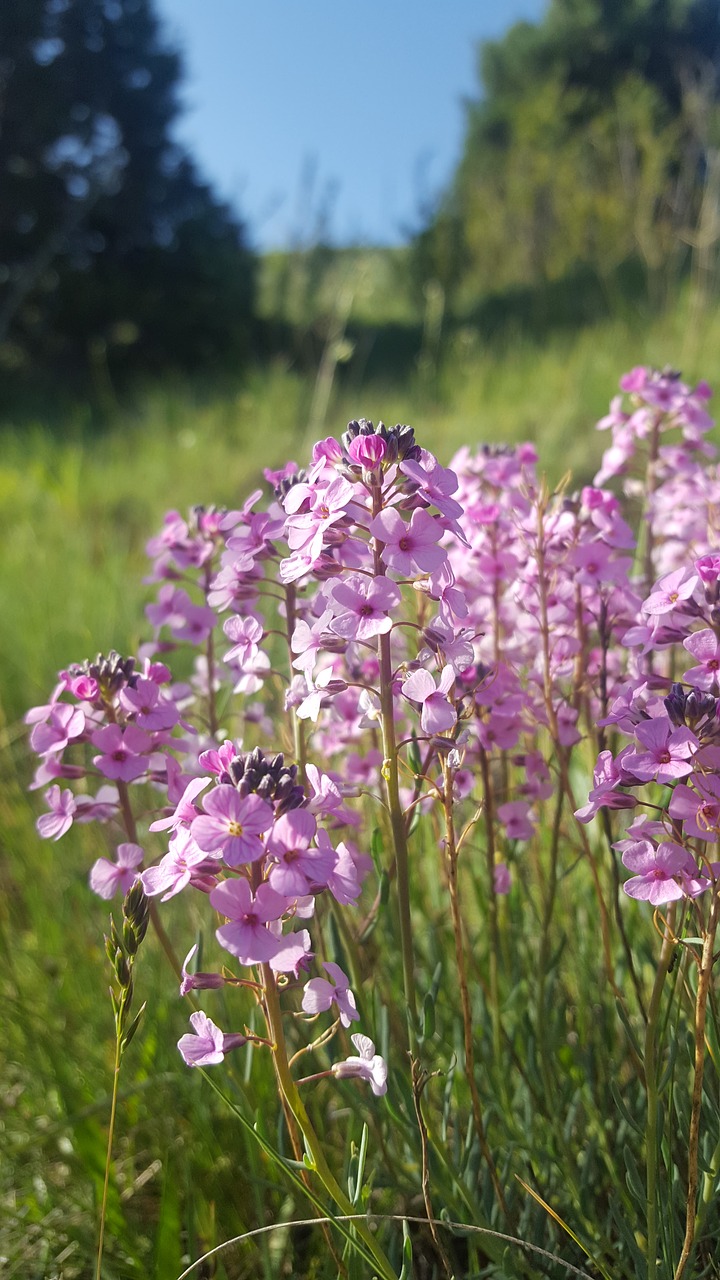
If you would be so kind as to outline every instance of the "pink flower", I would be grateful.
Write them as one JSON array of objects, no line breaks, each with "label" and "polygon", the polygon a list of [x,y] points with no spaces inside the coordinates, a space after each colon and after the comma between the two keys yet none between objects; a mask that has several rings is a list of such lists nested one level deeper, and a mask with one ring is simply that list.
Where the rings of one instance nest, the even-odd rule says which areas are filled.
[{"label": "pink flower", "polygon": [[351,441],[348,447],[348,453],[353,462],[361,466],[367,471],[373,471],[382,464],[387,452],[387,446],[385,440],[380,436],[374,435],[360,435]]},{"label": "pink flower", "polygon": [[505,828],[505,832],[508,839],[526,841],[531,839],[534,833],[534,827],[530,817],[530,806],[522,801],[513,801],[498,807],[497,814],[500,821]]},{"label": "pink flower", "polygon": [[39,755],[48,755],[62,752],[68,744],[81,736],[85,728],[85,714],[81,709],[62,703],[55,703],[51,707],[46,723],[37,723],[30,736],[30,746]]},{"label": "pink flower", "polygon": [[682,607],[683,603],[691,597],[698,581],[698,576],[689,574],[687,569],[683,567],[667,575],[658,582],[650,596],[643,603],[643,612],[652,615],[660,615],[671,612],[675,609]]},{"label": "pink flower", "polygon": [[268,880],[273,889],[287,898],[302,897],[326,885],[336,861],[334,850],[309,847],[316,833],[316,820],[306,809],[293,809],[276,820],[267,843],[267,853],[277,860],[269,872]]},{"label": "pink flower", "polygon": [[378,514],[369,525],[370,532],[377,541],[383,543],[383,558],[388,566],[404,576],[411,576],[419,571],[432,572],[441,566],[448,554],[437,545],[445,530],[425,509],[415,509],[408,525],[395,508],[388,508]]},{"label": "pink flower", "polygon": [[213,774],[220,775],[227,771],[231,762],[237,754],[240,747],[235,745],[231,740],[225,740],[221,747],[202,752],[199,757],[199,763],[202,768],[207,769]]},{"label": "pink flower", "polygon": [[359,1020],[355,998],[349,987],[349,980],[340,967],[335,963],[328,961],[323,963],[323,967],[330,976],[331,981],[320,978],[310,980],[305,987],[302,1003],[302,1007],[305,1012],[312,1015],[328,1010],[334,1002],[337,1005],[341,1022],[344,1027],[349,1027],[352,1021]]},{"label": "pink flower", "polygon": [[121,691],[119,701],[128,715],[134,716],[134,721],[142,730],[159,731],[170,729],[178,723],[180,716],[174,704],[161,698],[160,690],[154,681],[140,677],[133,688],[128,686]]},{"label": "pink flower", "polygon": [[706,776],[698,775],[693,779],[697,792],[683,783],[677,784],[673,790],[669,806],[670,817],[683,821],[685,836],[711,842],[717,842],[720,838],[720,778],[711,774]]},{"label": "pink flower", "polygon": [[[366,855],[361,854],[352,843],[342,841],[335,851],[336,860],[335,865],[328,879],[328,888],[338,902],[344,905],[355,902],[360,894],[362,879],[372,866],[372,860]],[[331,850],[332,846],[327,832],[320,828],[317,835],[317,842],[319,847]]]},{"label": "pink flower", "polygon": [[683,680],[701,689],[709,690],[718,682],[720,670],[720,641],[714,631],[710,627],[692,634],[683,641],[683,645],[694,658],[698,661],[699,665],[692,668],[683,675]]},{"label": "pink flower", "polygon": [[261,884],[254,896],[246,880],[240,879],[222,881],[210,894],[209,903],[231,922],[216,930],[216,935],[221,945],[245,965],[267,962],[281,950],[282,940],[274,935],[267,927],[268,922],[279,920],[288,909],[287,899],[273,890],[268,884]]},{"label": "pink flower", "polygon": [[[382,575],[372,579],[356,575],[352,575],[334,586],[332,592],[333,611],[335,615],[330,623],[331,632],[346,639],[368,640],[376,635],[388,632],[393,624],[389,614],[401,601],[401,591],[393,581]],[[357,440],[374,439],[378,437],[357,437]]]},{"label": "pink flower", "polygon": [[222,628],[228,638],[234,642],[233,646],[224,656],[224,662],[234,662],[243,669],[256,658],[259,646],[263,636],[263,625],[257,618],[250,616],[243,618],[233,616],[225,621]]},{"label": "pink flower", "polygon": [[247,1043],[247,1037],[238,1033],[223,1033],[203,1011],[197,1011],[189,1017],[194,1032],[183,1035],[178,1042],[178,1049],[189,1067],[203,1067],[220,1063],[228,1052]]},{"label": "pink flower", "polygon": [[623,853],[623,863],[630,870],[639,873],[622,885],[626,894],[637,899],[646,900],[657,906],[688,896],[696,896],[711,884],[710,880],[702,877],[693,857],[681,846],[673,842],[666,842],[654,848],[650,841],[641,840]]},{"label": "pink flower", "polygon": [[694,734],[685,727],[674,729],[669,719],[663,717],[644,721],[636,727],[635,736],[645,751],[632,751],[623,757],[623,768],[643,781],[655,780],[662,785],[692,773],[693,767],[689,760],[697,749],[698,742]]},{"label": "pink flower", "polygon": [[456,519],[464,514],[462,505],[450,496],[458,490],[458,477],[453,470],[444,468],[431,453],[423,450],[420,461],[406,460],[400,463],[400,470],[418,485],[423,495],[427,499],[446,517]]},{"label": "pink flower", "polygon": [[260,836],[273,824],[273,811],[271,806],[254,794],[242,798],[234,786],[221,784],[203,798],[204,813],[192,821],[191,832],[199,847],[207,853],[220,854],[229,867],[255,861],[263,856],[264,850]]},{"label": "pink flower", "polygon": [[275,934],[278,940],[278,949],[269,961],[270,968],[275,972],[284,973],[292,973],[295,978],[299,977],[300,972],[306,970],[309,966],[313,956],[309,932],[304,929],[282,936],[278,932],[279,926],[271,925],[271,930],[275,930]]},{"label": "pink flower", "polygon": [[323,546],[324,537],[328,529],[345,517],[347,508],[355,495],[355,487],[343,477],[337,477],[324,489],[314,494],[314,504],[310,512],[289,516],[287,522],[287,532],[288,544],[292,551],[301,550],[304,557],[312,563],[320,556]]},{"label": "pink flower", "polygon": [[143,888],[148,896],[163,894],[162,901],[168,900],[190,884],[204,891],[208,891],[216,884],[217,861],[209,858],[197,845],[187,828],[179,827],[170,842],[169,850],[158,865],[147,869],[142,875]]},{"label": "pink flower", "polygon": [[42,838],[58,840],[67,832],[72,824],[76,809],[76,803],[72,792],[69,788],[61,792],[59,785],[53,785],[46,793],[46,799],[51,811],[37,818],[36,827]]},{"label": "pink flower", "polygon": [[144,854],[143,848],[133,843],[123,843],[118,846],[116,852],[116,864],[102,857],[96,861],[91,869],[89,878],[90,888],[104,899],[111,899],[120,889],[125,895],[138,877],[137,869],[143,860]]},{"label": "pink flower", "polygon": [[694,567],[698,573],[703,583],[707,586],[713,586],[720,578],[720,552],[715,551],[707,553],[697,559],[694,563]]},{"label": "pink flower", "polygon": [[511,879],[510,872],[507,866],[503,861],[495,865],[493,871],[493,884],[495,895],[506,895],[510,892],[511,884]]},{"label": "pink flower", "polygon": [[468,605],[465,593],[456,586],[456,577],[450,564],[447,559],[431,574],[428,590],[431,598],[439,600],[441,607],[441,616],[452,625],[452,615],[460,619],[468,617]]},{"label": "pink flower", "polygon": [[174,812],[170,815],[157,820],[149,825],[149,830],[153,832],[170,829],[174,829],[184,823],[190,823],[198,816],[199,811],[194,802],[196,797],[210,784],[210,778],[191,778],[185,788]]},{"label": "pink flower", "polygon": [[452,729],[457,720],[457,713],[447,696],[455,681],[455,671],[449,664],[442,669],[438,688],[432,675],[423,668],[412,673],[403,683],[402,692],[409,700],[422,703],[421,726],[424,732],[431,735]]},{"label": "pink flower", "polygon": [[[590,792],[588,803],[575,812],[575,817],[583,824],[589,823],[600,808],[634,808],[637,803],[636,799],[616,790],[623,784],[623,771],[619,759],[615,760],[609,750],[600,753],[594,769],[594,779],[595,785]],[[625,757],[632,749],[628,748],[625,751]]]},{"label": "pink flower", "polygon": [[331,1069],[336,1078],[346,1078],[357,1077],[369,1082],[375,1096],[381,1096],[387,1092],[387,1079],[388,1069],[385,1060],[379,1055],[375,1054],[375,1046],[368,1036],[357,1033],[350,1038],[358,1051],[358,1056],[349,1056],[345,1061],[332,1064]]},{"label": "pink flower", "polygon": [[100,772],[110,779],[130,782],[146,772],[149,764],[148,754],[151,748],[151,741],[143,731],[134,725],[128,725],[123,728],[116,724],[109,724],[91,735],[91,742],[103,753],[93,758],[93,762]]},{"label": "pink flower", "polygon": [[215,973],[189,972],[187,967],[197,950],[197,944],[194,944],[183,961],[181,973],[180,995],[184,996],[192,990],[203,989],[217,989],[225,985],[225,980],[221,974]]}]

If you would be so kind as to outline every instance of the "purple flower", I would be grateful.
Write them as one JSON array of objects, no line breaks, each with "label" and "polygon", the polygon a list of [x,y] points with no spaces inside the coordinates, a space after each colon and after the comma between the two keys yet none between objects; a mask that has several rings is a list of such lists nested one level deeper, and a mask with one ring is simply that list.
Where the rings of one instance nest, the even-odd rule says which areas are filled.
[{"label": "purple flower", "polygon": [[661,615],[682,607],[683,603],[691,597],[698,582],[698,576],[689,574],[687,569],[683,567],[663,577],[656,585],[652,593],[643,603],[643,612],[653,615]]},{"label": "purple flower", "polygon": [[347,508],[355,495],[355,488],[350,482],[341,477],[337,477],[325,489],[314,493],[314,504],[310,512],[289,516],[287,523],[287,532],[288,544],[292,551],[301,550],[304,557],[312,563],[320,556],[326,531],[345,517]]},{"label": "purple flower", "polygon": [[279,948],[269,961],[270,968],[275,972],[284,973],[292,973],[295,978],[299,977],[300,972],[308,968],[313,956],[311,946],[310,933],[306,930],[301,930],[285,936],[276,933]]},{"label": "purple flower", "polygon": [[510,892],[511,884],[511,877],[510,872],[507,866],[504,862],[500,862],[494,865],[493,874],[493,887],[496,895],[506,895]]},{"label": "purple flower", "polygon": [[446,560],[432,574],[429,581],[429,593],[432,598],[440,601],[442,617],[449,622],[452,614],[459,618],[464,618],[468,616],[468,604],[464,592],[456,586],[456,578],[450,563]]},{"label": "purple flower", "polygon": [[383,544],[383,557],[387,565],[403,576],[411,576],[419,571],[428,573],[438,569],[447,557],[445,550],[436,545],[443,535],[444,529],[425,509],[415,509],[408,525],[395,508],[387,508],[375,517],[369,527],[374,538]]},{"label": "purple flower", "polygon": [[420,461],[405,460],[400,463],[400,470],[418,485],[424,497],[434,504],[442,514],[452,519],[456,519],[464,514],[462,505],[450,496],[458,490],[458,477],[453,470],[444,468],[429,451],[422,450]]},{"label": "purple flower", "polygon": [[457,720],[457,713],[447,696],[455,680],[455,673],[451,665],[447,665],[442,669],[438,688],[432,675],[422,668],[412,673],[403,683],[402,692],[409,700],[422,703],[421,726],[424,732],[431,735],[452,729]]},{"label": "purple flower", "polygon": [[246,879],[225,880],[210,893],[210,904],[231,922],[219,928],[215,933],[222,946],[246,965],[267,962],[281,950],[282,940],[274,936],[267,927],[268,922],[279,920],[288,908],[288,901],[267,884],[261,884],[254,896]]},{"label": "purple flower", "polygon": [[534,827],[530,817],[530,807],[525,801],[514,801],[499,806],[497,813],[499,819],[505,828],[507,839],[528,841],[533,837]]},{"label": "purple flower", "polygon": [[673,790],[669,806],[670,817],[684,821],[684,835],[710,842],[717,842],[720,837],[720,779],[715,775],[698,775],[693,779],[697,792],[681,782]]},{"label": "purple flower", "polygon": [[71,741],[76,740],[82,735],[85,727],[85,714],[81,709],[62,703],[52,705],[46,722],[36,724],[30,736],[30,745],[37,755],[46,755],[62,752]]},{"label": "purple flower", "polygon": [[[376,635],[388,632],[393,624],[388,613],[397,607],[401,599],[401,592],[398,586],[384,575],[371,579],[352,574],[348,579],[335,585],[332,591],[332,600],[335,606],[335,615],[330,624],[331,631],[346,639],[367,640]],[[379,437],[357,437],[357,440],[374,439]]]},{"label": "purple flower", "polygon": [[216,989],[224,985],[225,980],[220,973],[204,973],[200,972],[190,973],[187,968],[197,949],[197,944],[194,944],[183,961],[181,974],[180,995],[184,996],[192,990],[203,989]]},{"label": "purple flower", "polygon": [[93,758],[93,762],[100,772],[110,779],[130,782],[146,772],[148,767],[147,755],[151,747],[150,739],[142,730],[134,725],[128,725],[123,728],[116,724],[110,724],[92,734],[91,741],[103,753]]},{"label": "purple flower", "polygon": [[[335,851],[336,863],[328,879],[328,888],[338,902],[344,905],[355,902],[360,894],[362,880],[372,866],[371,858],[358,852],[352,843],[341,842]],[[318,846],[331,850],[332,846],[327,832],[321,829],[317,835]]]},{"label": "purple flower", "polygon": [[59,785],[53,785],[46,793],[46,800],[50,808],[50,812],[42,815],[37,819],[36,827],[42,838],[58,840],[67,832],[72,824],[76,809],[76,803],[72,792],[69,788],[61,792]]},{"label": "purple flower", "polygon": [[92,821],[106,822],[114,816],[118,806],[118,796],[117,789],[109,784],[100,786],[95,796],[89,795],[77,795],[75,802],[75,821],[80,823]]},{"label": "purple flower", "polygon": [[143,888],[148,896],[163,894],[162,901],[166,901],[180,892],[190,883],[204,891],[209,891],[215,884],[215,877],[218,869],[216,860],[210,859],[197,845],[187,828],[179,827],[170,842],[169,850],[158,865],[147,869],[142,875]]},{"label": "purple flower", "polygon": [[207,778],[196,777],[191,779],[187,784],[173,813],[154,822],[149,825],[149,830],[153,832],[175,828],[184,823],[190,823],[197,817],[199,812],[194,802],[198,794],[208,786],[211,780]]},{"label": "purple flower", "polygon": [[331,1069],[336,1078],[346,1078],[357,1077],[368,1081],[375,1096],[381,1096],[386,1093],[388,1068],[384,1059],[375,1053],[375,1045],[370,1038],[358,1032],[350,1037],[360,1056],[350,1056],[342,1062],[332,1064]]},{"label": "purple flower", "polygon": [[230,663],[236,663],[242,670],[257,657],[259,645],[263,636],[263,627],[261,622],[256,618],[252,616],[241,618],[234,616],[224,621],[223,630],[228,638],[234,642],[233,647],[224,655],[224,661]]},{"label": "purple flower", "polygon": [[207,853],[221,854],[228,866],[236,866],[255,861],[262,857],[264,852],[261,836],[272,824],[274,817],[272,807],[255,794],[242,798],[232,785],[221,784],[203,798],[204,814],[194,820],[191,827],[192,835],[199,847]]},{"label": "purple flower", "polygon": [[637,899],[646,900],[657,906],[688,896],[696,896],[710,886],[710,880],[706,878],[704,883],[694,859],[683,847],[673,842],[666,842],[655,848],[650,841],[642,840],[628,848],[623,855],[623,863],[629,870],[639,873],[622,885],[626,894]]},{"label": "purple flower", "polygon": [[237,1033],[224,1033],[201,1010],[189,1016],[194,1033],[186,1033],[178,1042],[178,1048],[186,1064],[191,1067],[203,1067],[220,1063],[228,1052],[247,1043],[247,1037]]},{"label": "purple flower", "polygon": [[104,858],[97,859],[91,870],[89,878],[90,888],[104,899],[111,899],[120,889],[125,895],[138,877],[137,869],[143,860],[144,854],[143,848],[133,843],[123,843],[118,846],[116,852],[117,863],[115,864]]},{"label": "purple flower", "polygon": [[138,678],[135,687],[128,686],[121,691],[120,702],[126,712],[135,717],[135,723],[142,729],[153,731],[168,730],[178,723],[179,713],[175,705],[161,698],[160,690],[155,682],[149,679]]},{"label": "purple flower", "polygon": [[353,439],[348,446],[348,453],[353,462],[361,466],[365,471],[373,471],[382,464],[387,452],[387,446],[385,440],[380,436],[374,434],[366,436],[360,435]]},{"label": "purple flower", "polygon": [[699,665],[692,668],[683,674],[683,680],[701,689],[710,690],[718,681],[720,677],[720,641],[714,631],[709,627],[692,634],[683,641],[683,645],[694,658],[698,661]]},{"label": "purple flower", "polygon": [[321,978],[312,979],[306,984],[302,1002],[302,1009],[311,1016],[330,1009],[333,1002],[337,1004],[341,1022],[344,1027],[349,1027],[352,1021],[359,1020],[355,998],[349,987],[349,980],[338,964],[328,961],[323,963],[323,967],[330,976],[331,981]]},{"label": "purple flower", "polygon": [[669,719],[663,717],[646,720],[636,726],[635,734],[640,744],[645,747],[645,751],[632,751],[623,757],[623,768],[642,781],[656,780],[660,784],[668,783],[692,773],[693,767],[689,760],[699,745],[695,735],[685,727],[674,729]]},{"label": "purple flower", "polygon": [[306,809],[297,808],[277,819],[267,843],[267,852],[278,861],[271,868],[268,879],[270,884],[275,891],[290,899],[304,896],[321,887],[325,886],[336,862],[335,851],[309,847],[316,834],[316,820]]},{"label": "purple flower", "polygon": [[[575,816],[581,823],[588,824],[600,808],[636,808],[636,799],[616,790],[620,785],[624,785],[624,775],[619,756],[616,761],[610,751],[606,750],[600,753],[594,769],[594,779],[595,785],[590,792],[588,803],[575,812]],[[633,748],[626,748],[623,759],[628,755]]]}]

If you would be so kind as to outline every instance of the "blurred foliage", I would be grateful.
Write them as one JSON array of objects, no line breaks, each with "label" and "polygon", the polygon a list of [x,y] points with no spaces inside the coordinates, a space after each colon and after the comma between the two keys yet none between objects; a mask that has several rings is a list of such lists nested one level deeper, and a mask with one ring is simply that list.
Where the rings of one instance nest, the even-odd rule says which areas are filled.
[{"label": "blurred foliage", "polygon": [[109,350],[116,368],[196,367],[247,352],[254,293],[254,263],[236,218],[199,178],[192,160],[172,138],[182,69],[178,54],[166,47],[150,0],[17,0],[0,6],[0,360],[7,376],[49,368],[53,374],[91,369],[97,381],[106,377]]},{"label": "blurred foliage", "polygon": [[449,299],[468,309],[489,293],[530,285],[543,288],[588,267],[605,290],[614,280],[619,267],[635,258],[642,266],[652,302],[664,304],[690,261],[699,286],[714,283],[718,234],[717,176],[720,117],[717,106],[720,11],[714,0],[553,0],[541,24],[518,23],[501,41],[482,44],[478,56],[478,76],[485,92],[468,103],[464,151],[452,184],[414,243],[413,270],[420,286],[435,278]]}]

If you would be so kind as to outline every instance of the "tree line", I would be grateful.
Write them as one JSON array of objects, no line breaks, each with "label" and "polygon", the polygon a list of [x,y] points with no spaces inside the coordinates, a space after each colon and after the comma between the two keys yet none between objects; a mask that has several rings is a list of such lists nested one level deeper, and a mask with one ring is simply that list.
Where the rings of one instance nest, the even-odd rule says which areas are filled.
[{"label": "tree line", "polygon": [[[54,377],[110,363],[114,372],[237,366],[254,350],[267,350],[267,330],[260,340],[256,300],[256,264],[239,214],[219,200],[173,135],[182,80],[181,58],[167,44],[151,0],[14,0],[0,6],[0,372],[4,379],[47,371]],[[626,264],[639,265],[654,304],[667,299],[677,281],[691,270],[698,296],[709,297],[716,283],[720,220],[719,0],[551,0],[542,22],[517,24],[501,39],[478,48],[478,94],[467,105],[463,152],[451,183],[392,268],[405,272],[404,286],[435,311],[437,332],[447,311],[467,318],[483,299],[520,289],[545,289],[588,272],[608,296]],[[311,245],[290,256],[333,265],[334,254]],[[272,340],[282,343],[289,335],[279,329]]]},{"label": "tree line", "polygon": [[479,96],[466,104],[466,129],[462,156],[450,187],[414,243],[416,276],[438,280],[449,299],[465,302],[520,285],[545,285],[587,267],[606,285],[621,265],[633,259],[642,265],[653,299],[659,302],[691,261],[699,289],[713,286],[720,224],[720,117],[718,106],[720,7],[716,0],[552,0],[540,24],[517,23],[501,41],[484,43],[478,50]]}]

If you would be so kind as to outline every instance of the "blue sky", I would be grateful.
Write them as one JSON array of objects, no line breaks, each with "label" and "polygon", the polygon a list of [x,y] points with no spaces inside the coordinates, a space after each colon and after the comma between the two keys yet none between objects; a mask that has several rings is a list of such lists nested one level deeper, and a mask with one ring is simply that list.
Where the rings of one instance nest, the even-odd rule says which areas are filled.
[{"label": "blue sky", "polygon": [[463,97],[476,95],[475,52],[478,40],[497,37],[518,19],[539,20],[546,0],[367,0],[352,4],[329,0],[155,0],[169,38],[184,52],[187,74],[184,91],[186,110],[177,131],[219,193],[236,205],[248,223],[252,241],[257,248],[284,247],[309,235],[322,208],[334,243],[399,243],[418,223],[420,209],[446,182],[459,155],[463,133]]}]

